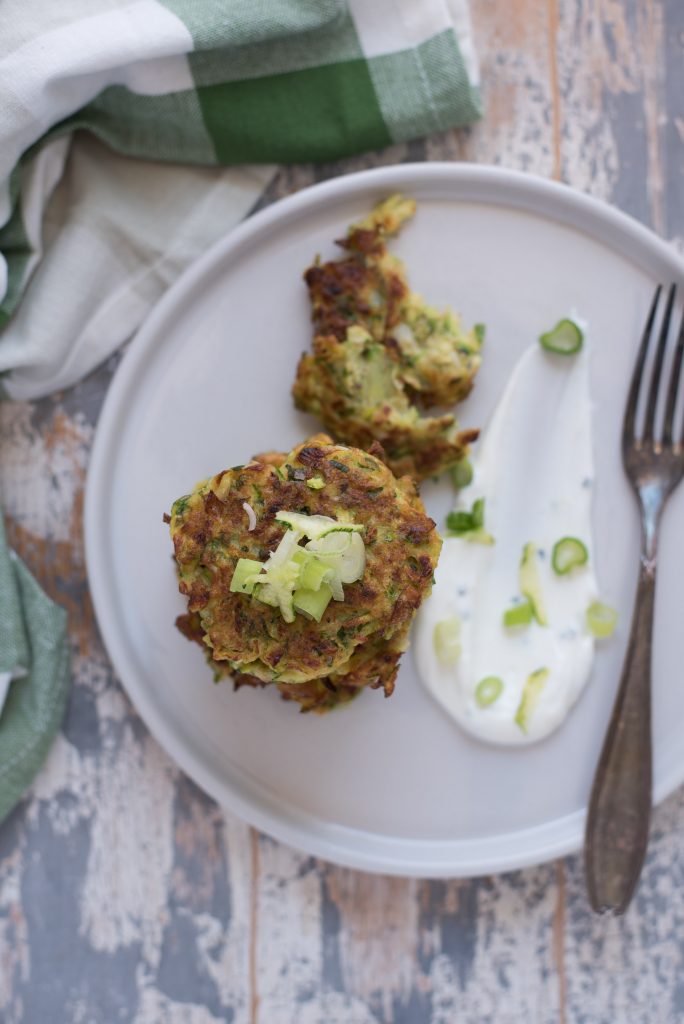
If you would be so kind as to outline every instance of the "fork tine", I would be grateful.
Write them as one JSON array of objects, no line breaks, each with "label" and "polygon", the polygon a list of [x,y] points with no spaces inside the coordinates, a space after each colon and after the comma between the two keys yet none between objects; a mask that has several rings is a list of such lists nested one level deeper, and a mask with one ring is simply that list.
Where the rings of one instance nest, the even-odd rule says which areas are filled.
[{"label": "fork tine", "polygon": [[[664,443],[670,445],[673,440],[673,425],[679,388],[679,384],[684,354],[684,313],[680,324],[680,328],[672,366],[666,406],[663,437]],[[684,445],[684,432],[679,442]]]},{"label": "fork tine", "polygon": [[656,289],[646,323],[643,332],[631,382],[625,410],[623,426],[623,439],[630,440],[635,436],[635,430],[636,414],[641,381],[656,312],[662,288],[659,284]]},{"label": "fork tine", "polygon": [[665,311],[661,325],[657,348],[652,370],[647,402],[643,437],[643,441],[652,441],[654,437],[658,396],[666,346],[670,327],[671,316],[676,293],[676,285],[672,284],[669,291]]}]

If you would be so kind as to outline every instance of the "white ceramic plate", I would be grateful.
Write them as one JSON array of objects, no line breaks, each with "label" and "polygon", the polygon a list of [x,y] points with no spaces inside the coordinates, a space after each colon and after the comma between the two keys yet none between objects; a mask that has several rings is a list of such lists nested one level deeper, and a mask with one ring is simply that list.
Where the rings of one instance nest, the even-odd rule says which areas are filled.
[{"label": "white ceramic plate", "polygon": [[[668,247],[634,221],[577,192],[530,176],[475,165],[407,165],[350,175],[303,191],[253,217],[208,252],[166,295],[128,350],[105,402],[91,461],[86,502],[87,565],[99,624],[116,670],[152,733],[190,776],[220,802],[263,831],[312,854],[366,870],[418,876],[469,876],[525,866],[576,850],[581,842],[586,800],[619,675],[636,576],[638,532],[635,505],[621,471],[618,444],[623,401],[639,333],[656,281],[684,281],[684,268]],[[495,749],[470,739],[434,705],[419,680],[410,650],[404,660],[394,697],[386,701],[379,692],[367,691],[348,709],[322,717],[301,715],[274,692],[215,686],[198,650],[177,633],[172,623],[184,606],[175,586],[169,538],[161,514],[197,480],[268,448],[288,449],[317,428],[315,421],[293,410],[290,389],[298,356],[310,341],[309,310],[302,272],[316,253],[332,257],[335,239],[378,200],[398,189],[418,199],[418,212],[393,247],[406,260],[411,284],[435,304],[452,304],[468,323],[484,321],[488,329],[482,369],[473,395],[459,410],[463,425],[484,424],[517,357],[538,334],[573,309],[590,322],[594,343],[592,366],[597,472],[595,519],[599,577],[605,598],[619,606],[621,624],[617,637],[602,647],[588,688],[565,724],[552,738],[528,749]],[[655,792],[660,800],[684,779],[681,611],[684,599],[684,549],[675,533],[684,512],[684,488],[672,501],[664,526],[655,641]],[[447,483],[423,488],[428,509],[441,523],[451,497]]]}]

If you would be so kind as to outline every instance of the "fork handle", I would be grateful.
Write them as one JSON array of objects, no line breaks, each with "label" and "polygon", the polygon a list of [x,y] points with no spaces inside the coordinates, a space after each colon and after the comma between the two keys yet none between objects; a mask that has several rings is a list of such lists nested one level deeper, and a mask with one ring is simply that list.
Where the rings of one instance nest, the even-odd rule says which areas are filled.
[{"label": "fork handle", "polygon": [[646,554],[642,554],[639,578],[627,651],[617,696],[592,787],[585,835],[585,868],[589,900],[594,911],[623,913],[629,904],[637,884],[647,848],[652,802],[651,677],[651,654],[656,572],[655,546]]}]

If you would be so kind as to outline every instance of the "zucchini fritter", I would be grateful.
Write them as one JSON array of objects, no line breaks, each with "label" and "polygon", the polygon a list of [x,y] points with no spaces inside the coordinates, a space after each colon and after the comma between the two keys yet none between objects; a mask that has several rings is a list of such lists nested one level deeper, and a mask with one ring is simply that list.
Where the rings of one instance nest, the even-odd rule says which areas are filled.
[{"label": "zucchini fritter", "polygon": [[[284,694],[308,709],[323,710],[351,697],[360,686],[380,686],[390,694],[411,620],[429,590],[441,543],[433,521],[427,517],[411,479],[397,480],[383,462],[372,454],[334,444],[326,435],[317,435],[287,455],[270,454],[201,482],[191,494],[174,502],[170,522],[181,592],[188,597],[188,614],[177,623],[185,635],[204,644],[215,673],[237,675],[238,685],[275,682]],[[229,591],[237,560],[247,558],[263,561],[278,545],[286,529],[274,516],[283,510],[362,523],[367,565],[362,579],[346,587],[344,601],[331,601],[319,623],[299,615],[291,622],[285,622],[279,610],[248,595]],[[251,532],[245,502],[257,518]],[[316,490],[306,481],[316,481]]]},{"label": "zucchini fritter", "polygon": [[467,396],[480,363],[481,329],[464,332],[455,313],[433,309],[409,289],[401,262],[387,251],[385,239],[415,212],[415,202],[395,195],[379,205],[361,224],[351,227],[346,239],[337,243],[348,252],[341,260],[313,264],[304,275],[310,293],[314,331],[313,352],[302,355],[292,393],[297,407],[318,416],[336,437],[364,449],[377,439],[387,451],[388,464],[397,475],[408,473],[418,480],[439,473],[462,458],[477,431],[459,431],[454,416],[425,417],[420,408],[451,404]]},{"label": "zucchini fritter", "polygon": [[[338,671],[322,678],[300,683],[276,682],[276,686],[284,699],[296,701],[303,712],[314,711],[321,713],[350,702],[364,688],[383,689],[385,696],[390,696],[393,692],[401,655],[408,645],[409,624],[403,630],[394,636],[391,641],[373,640],[356,650],[347,663]],[[264,687],[268,684],[253,676],[238,674],[234,678],[234,685],[237,690],[244,685]]]}]

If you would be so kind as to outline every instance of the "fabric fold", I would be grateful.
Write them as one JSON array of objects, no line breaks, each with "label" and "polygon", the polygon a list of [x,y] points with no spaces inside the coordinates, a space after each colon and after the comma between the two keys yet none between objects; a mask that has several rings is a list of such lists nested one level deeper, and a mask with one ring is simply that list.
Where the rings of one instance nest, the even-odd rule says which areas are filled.
[{"label": "fabric fold", "polygon": [[134,333],[152,306],[189,263],[247,214],[274,173],[273,163],[328,161],[475,121],[482,113],[467,0],[273,0],[257,5],[248,0],[137,0],[117,6],[106,0],[8,0],[0,45],[0,321],[0,365],[5,393],[14,398],[36,398],[78,381]]},{"label": "fabric fold", "polygon": [[5,695],[0,712],[0,822],[4,819],[30,785],[43,763],[64,716],[70,681],[70,666],[66,612],[49,599],[28,570],[7,546],[2,518],[0,513],[0,683]]}]

